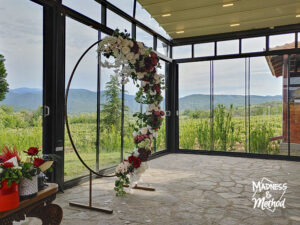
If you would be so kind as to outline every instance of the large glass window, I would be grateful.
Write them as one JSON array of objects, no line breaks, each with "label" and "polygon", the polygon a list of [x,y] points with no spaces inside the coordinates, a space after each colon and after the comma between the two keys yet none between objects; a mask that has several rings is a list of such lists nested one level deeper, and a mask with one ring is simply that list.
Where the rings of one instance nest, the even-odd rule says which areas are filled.
[{"label": "large glass window", "polygon": [[94,20],[100,22],[101,16],[101,5],[97,2],[93,0],[63,0],[63,4],[71,8],[88,17],[89,17]]},{"label": "large glass window", "polygon": [[136,27],[136,40],[140,42],[143,42],[145,45],[146,46],[150,48],[151,47],[152,49],[153,45],[153,36],[147,32],[142,29],[138,27]]},{"label": "large glass window", "polygon": [[[155,141],[154,146],[154,152],[164,150],[166,149],[166,120],[165,116],[162,124],[158,132],[158,137]],[[161,68],[158,68],[157,73],[164,76],[165,77],[164,80],[165,81],[166,76],[168,76],[166,69],[167,63],[164,61],[160,60],[160,62]],[[165,113],[165,105],[166,101],[165,96],[165,89],[163,89],[162,92],[163,100],[160,106],[161,106],[161,108]]]},{"label": "large glass window", "polygon": [[191,45],[186,45],[182,46],[179,46],[173,47],[173,58],[176,59],[187,58],[191,58],[192,56],[192,52]]},{"label": "large glass window", "polygon": [[210,64],[209,60],[204,62],[190,63],[180,64],[179,67],[179,145],[181,149],[193,149],[210,150],[211,138],[210,133],[211,131],[210,120]]},{"label": "large glass window", "polygon": [[[96,47],[93,47],[82,60],[77,69],[70,88],[68,104],[68,108],[69,124],[75,144],[80,155],[87,164],[89,166],[94,169],[96,168],[96,127],[97,129],[96,119],[97,103],[96,99],[97,93],[97,58]],[[90,27],[76,21],[72,19],[66,18],[66,83],[68,81],[72,71],[78,59],[89,46],[97,40],[98,36],[98,32]],[[65,160],[64,167],[65,181],[88,173],[87,171],[77,157],[70,143],[68,136],[66,132],[65,139]]]},{"label": "large glass window", "polygon": [[107,26],[113,29],[118,29],[122,32],[126,31],[131,34],[131,23],[120,16],[109,10],[107,10]]},{"label": "large glass window", "polygon": [[133,8],[134,0],[107,0],[117,7],[128,14],[132,16],[133,12]]},{"label": "large glass window", "polygon": [[282,93],[283,85],[282,73],[275,72],[273,69],[280,64],[280,59],[283,60],[282,56],[270,56],[266,57],[256,57],[250,58],[250,133],[249,142],[250,144],[249,153],[276,154],[283,154],[287,155],[287,145],[283,144],[282,147],[285,145],[286,149],[280,150],[280,144],[282,141],[282,134],[283,136],[282,127],[283,123],[282,119],[283,111],[283,97]]},{"label": "large glass window", "polygon": [[[6,145],[11,148],[14,146],[21,154],[31,146],[42,147],[42,111],[41,109],[43,97],[43,7],[30,1],[17,0],[15,1],[1,1],[0,12],[0,62],[5,67],[7,76],[6,80],[8,84],[8,93],[4,94],[2,89],[0,95],[4,97],[0,99],[0,150]],[[10,16],[13,11],[15,16]]]},{"label": "large glass window", "polygon": [[245,86],[245,59],[218,60],[214,61],[214,111],[213,134],[214,151],[224,151],[245,152]]}]

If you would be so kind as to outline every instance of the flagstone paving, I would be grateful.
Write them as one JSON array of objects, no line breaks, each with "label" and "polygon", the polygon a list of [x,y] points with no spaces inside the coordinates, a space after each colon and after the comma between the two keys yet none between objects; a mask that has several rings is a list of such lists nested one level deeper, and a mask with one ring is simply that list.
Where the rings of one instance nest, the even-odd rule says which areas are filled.
[{"label": "flagstone paving", "polygon": [[[298,162],[215,156],[174,154],[170,154],[148,162],[150,167],[142,177],[142,184],[157,188],[155,192],[151,192],[139,190],[132,190],[124,197],[115,197],[113,189],[114,183],[114,178],[104,178],[95,180],[93,188],[93,201],[95,206],[105,206],[115,210],[112,215],[70,207],[68,204],[70,200],[84,203],[88,201],[88,182],[67,190],[63,194],[59,194],[55,203],[61,205],[64,212],[63,225],[115,225],[128,224],[139,225],[143,224],[166,225],[215,225],[219,224],[226,225],[269,225],[273,224],[280,225],[293,225],[300,224],[300,163]],[[264,176],[275,183],[287,183],[288,188],[283,198],[286,198],[285,208],[277,208],[274,213],[267,210],[253,209],[252,194],[253,196],[252,181],[259,182]],[[24,222],[15,224],[37,225],[42,223],[36,219],[28,219]]]}]

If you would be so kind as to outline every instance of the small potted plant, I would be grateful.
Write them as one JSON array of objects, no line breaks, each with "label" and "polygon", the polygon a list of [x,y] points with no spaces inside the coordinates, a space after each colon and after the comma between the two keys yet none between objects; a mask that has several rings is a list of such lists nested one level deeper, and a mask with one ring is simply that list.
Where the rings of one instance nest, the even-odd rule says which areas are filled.
[{"label": "small potted plant", "polygon": [[53,162],[54,161],[47,161],[43,158],[39,156],[39,152],[40,152],[39,148],[35,147],[30,147],[27,151],[23,151],[27,154],[27,158],[26,161],[21,163],[23,177],[20,182],[19,188],[19,192],[21,200],[27,199],[35,196],[38,192],[38,175],[42,172],[46,171],[47,170],[52,166]]},{"label": "small potted plant", "polygon": [[21,168],[19,165],[20,159],[16,150],[17,149],[11,150],[5,146],[2,150],[2,155],[0,155],[0,210],[1,212],[10,210],[18,207],[19,206],[19,202],[18,183],[19,183],[21,178],[22,178]]}]

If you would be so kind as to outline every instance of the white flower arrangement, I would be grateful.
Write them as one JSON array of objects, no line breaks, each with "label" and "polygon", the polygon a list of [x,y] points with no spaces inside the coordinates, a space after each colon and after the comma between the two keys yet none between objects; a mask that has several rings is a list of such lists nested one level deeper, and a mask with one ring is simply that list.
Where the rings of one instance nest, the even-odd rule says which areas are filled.
[{"label": "white flower arrangement", "polygon": [[157,138],[157,131],[160,127],[164,113],[160,113],[162,112],[159,105],[162,99],[161,92],[161,87],[163,75],[157,75],[155,67],[159,66],[159,60],[156,54],[150,49],[145,47],[142,42],[137,42],[129,38],[129,34],[121,33],[116,29],[113,36],[107,36],[99,43],[98,51],[108,58],[111,56],[115,59],[114,64],[106,60],[100,65],[106,68],[113,68],[115,73],[120,76],[122,85],[129,82],[129,78],[133,78],[136,81],[140,81],[141,87],[139,90],[140,94],[146,96],[152,104],[148,104],[147,110],[140,119],[145,121],[138,124],[144,124],[139,127],[133,132],[133,136],[136,147],[130,155],[121,163],[116,168],[116,173],[118,177],[115,186],[115,190],[119,196],[124,194],[123,185],[129,183],[127,175],[130,174],[134,177],[140,177],[133,174],[142,174],[148,167],[147,162],[146,161],[152,150],[153,139]]}]

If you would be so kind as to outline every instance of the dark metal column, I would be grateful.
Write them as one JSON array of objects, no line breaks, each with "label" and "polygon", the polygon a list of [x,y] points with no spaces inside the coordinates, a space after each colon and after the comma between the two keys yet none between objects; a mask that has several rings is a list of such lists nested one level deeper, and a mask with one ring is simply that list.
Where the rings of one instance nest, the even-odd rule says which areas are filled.
[{"label": "dark metal column", "polygon": [[178,64],[174,62],[168,65],[167,65],[169,73],[167,77],[166,78],[166,87],[167,85],[166,92],[166,122],[167,126],[166,130],[167,140],[167,150],[170,152],[177,152],[178,150],[178,142],[179,144],[178,137],[178,118],[177,114],[178,106]]},{"label": "dark metal column", "polygon": [[52,7],[46,6],[44,7],[43,48],[43,75],[43,88],[44,92],[43,99],[44,110],[43,123],[43,154],[54,154],[58,156],[55,164],[54,171],[51,177],[51,181],[57,182],[62,188],[64,180],[64,112],[65,80],[65,15],[62,13],[60,5],[57,5]]}]

